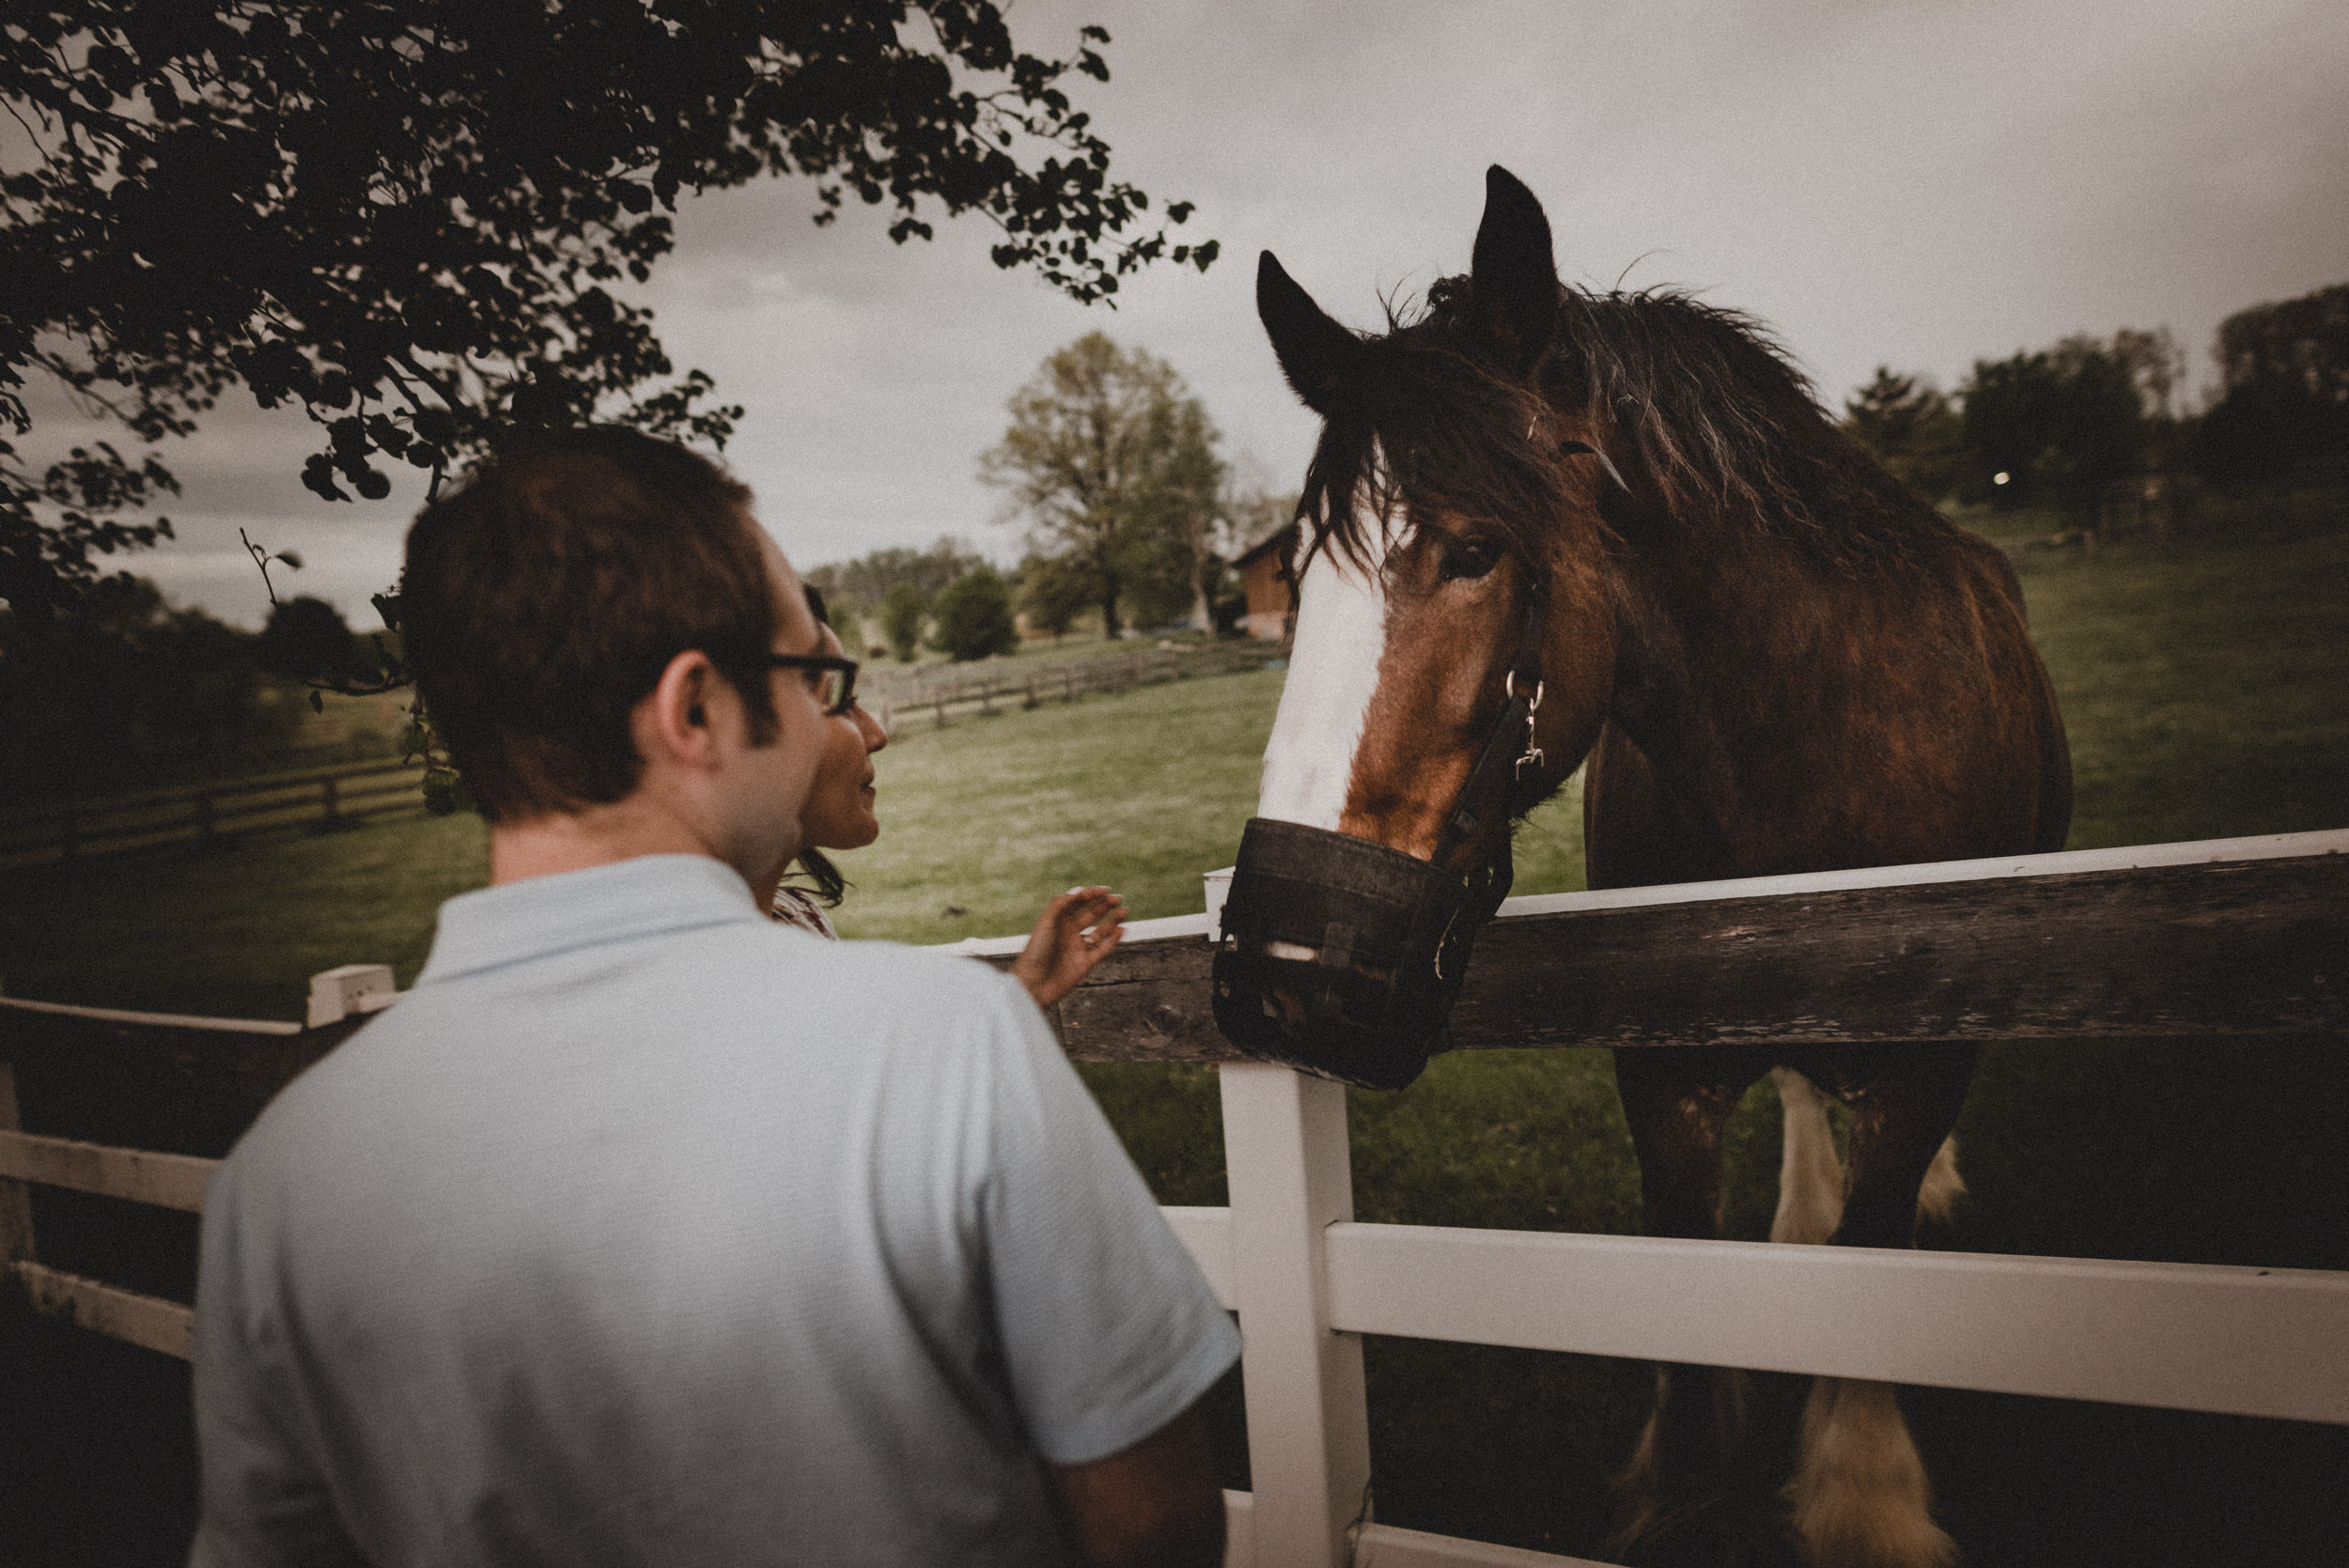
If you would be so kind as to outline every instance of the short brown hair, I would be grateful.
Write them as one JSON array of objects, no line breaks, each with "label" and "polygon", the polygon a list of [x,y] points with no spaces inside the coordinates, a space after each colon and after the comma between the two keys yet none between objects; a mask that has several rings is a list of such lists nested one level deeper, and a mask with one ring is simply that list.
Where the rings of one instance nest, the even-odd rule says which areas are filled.
[{"label": "short brown hair", "polygon": [[772,740],[777,722],[763,661],[779,619],[743,486],[697,453],[621,427],[586,427],[550,434],[488,462],[419,515],[408,536],[400,604],[404,654],[430,719],[487,819],[499,822],[618,800],[633,791],[643,769],[628,717],[678,652],[704,651],[743,695],[756,743]]}]

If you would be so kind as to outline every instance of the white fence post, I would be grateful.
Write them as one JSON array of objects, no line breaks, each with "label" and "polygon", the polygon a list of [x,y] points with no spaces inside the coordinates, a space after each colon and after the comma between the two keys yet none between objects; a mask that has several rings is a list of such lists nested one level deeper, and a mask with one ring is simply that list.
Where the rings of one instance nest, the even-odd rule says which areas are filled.
[{"label": "white fence post", "polygon": [[397,1000],[394,972],[389,966],[358,964],[342,966],[312,975],[305,1019],[306,1028],[318,1028],[339,1021],[352,1015],[379,1012]]},{"label": "white fence post", "polygon": [[1267,1568],[1336,1568],[1349,1559],[1349,1528],[1365,1515],[1371,1477],[1361,1337],[1330,1329],[1325,1230],[1353,1215],[1344,1087],[1276,1065],[1225,1062],[1219,1068],[1231,1203],[1234,1295],[1245,1343],[1243,1374],[1252,1478],[1254,1562]]}]

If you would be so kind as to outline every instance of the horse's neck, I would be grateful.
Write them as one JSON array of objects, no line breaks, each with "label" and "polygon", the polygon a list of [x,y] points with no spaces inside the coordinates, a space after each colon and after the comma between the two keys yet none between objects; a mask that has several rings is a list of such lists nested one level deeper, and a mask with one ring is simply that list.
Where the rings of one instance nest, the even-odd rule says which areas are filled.
[{"label": "horse's neck", "polygon": [[1788,769],[1812,768],[1840,737],[1824,731],[1816,650],[1850,636],[1857,586],[1772,541],[1751,541],[1726,551],[1682,553],[1667,567],[1634,562],[1619,595],[1617,674],[1607,718],[1639,747],[1670,814],[1685,830],[1718,846],[1704,856],[1726,858],[1723,875],[1749,870],[1760,845],[1784,843],[1802,829],[1790,815]]}]

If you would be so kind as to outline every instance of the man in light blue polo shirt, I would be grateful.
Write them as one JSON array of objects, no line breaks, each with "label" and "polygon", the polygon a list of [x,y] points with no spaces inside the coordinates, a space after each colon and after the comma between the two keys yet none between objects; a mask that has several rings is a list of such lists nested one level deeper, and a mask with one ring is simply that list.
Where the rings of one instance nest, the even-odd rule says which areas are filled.
[{"label": "man in light blue polo shirt", "polygon": [[1236,1358],[1238,1340],[1017,982],[972,963],[877,944],[833,944],[765,919],[750,893],[799,852],[798,812],[851,672],[827,663],[788,565],[746,513],[747,493],[698,457],[626,431],[577,430],[488,469],[421,516],[409,542],[402,629],[422,693],[491,825],[492,887],[444,905],[431,958],[409,996],[280,1094],[213,1178],[205,1211],[194,1358],[204,1503],[194,1564],[1217,1563],[1223,1525],[1195,1402]]}]

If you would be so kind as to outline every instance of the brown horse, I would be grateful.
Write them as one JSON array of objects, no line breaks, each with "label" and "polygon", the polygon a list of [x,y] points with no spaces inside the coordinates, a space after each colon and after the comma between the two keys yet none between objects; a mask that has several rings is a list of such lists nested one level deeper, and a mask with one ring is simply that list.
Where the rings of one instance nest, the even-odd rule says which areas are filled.
[{"label": "brown horse", "polygon": [[[1291,669],[1268,752],[1259,815],[1243,842],[1217,962],[1217,1016],[1243,1047],[1355,1082],[1406,1083],[1439,1036],[1475,929],[1506,890],[1512,823],[1588,758],[1584,824],[1590,885],[1606,888],[1989,856],[2060,847],[2070,816],[2070,765],[2056,703],[2026,630],[2018,582],[2001,553],[1914,499],[1826,419],[1806,382],[1750,319],[1672,292],[1595,294],[1561,287],[1543,210],[1520,182],[1494,167],[1470,274],[1432,285],[1423,314],[1368,337],[1337,325],[1266,254],[1258,308],[1289,382],[1327,424],[1304,484],[1294,567],[1300,601]],[[1645,1227],[1659,1236],[1717,1237],[1720,1227],[1722,1127],[1747,1087],[1775,1069],[1789,1132],[1774,1240],[1906,1248],[1918,1219],[1961,1191],[1949,1139],[1975,1063],[1970,1045],[1785,1048],[1711,1046],[1617,1051],[1616,1079],[1642,1174]],[[1754,1479],[1741,1374],[1722,1368],[1659,1368],[1657,1405],[1626,1480],[1621,1550],[1638,1560],[1748,1560],[1792,1552],[1812,1564],[1941,1564],[1956,1558],[1890,1387],[1819,1378],[1802,1413],[1794,1475]],[[1848,1173],[1839,1167],[1819,1090],[1849,1107]]]}]

